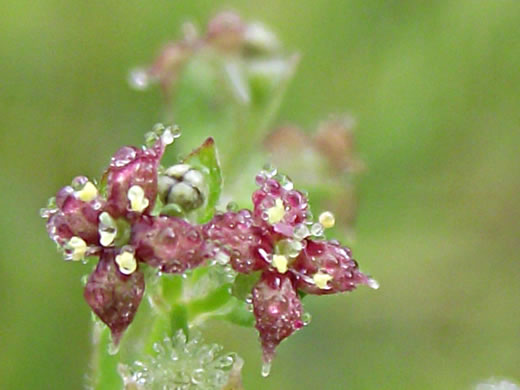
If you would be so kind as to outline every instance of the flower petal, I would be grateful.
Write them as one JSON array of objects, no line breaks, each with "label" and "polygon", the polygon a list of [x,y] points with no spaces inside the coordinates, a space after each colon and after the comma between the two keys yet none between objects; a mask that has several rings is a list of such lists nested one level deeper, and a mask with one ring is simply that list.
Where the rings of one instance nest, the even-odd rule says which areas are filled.
[{"label": "flower petal", "polygon": [[303,327],[302,314],[302,305],[289,277],[275,273],[268,273],[267,271],[253,289],[253,303],[254,313],[256,320],[256,328],[259,332],[263,350],[263,357],[264,363],[268,363],[273,359],[276,348],[282,340],[289,336],[295,331]]},{"label": "flower petal", "polygon": [[131,243],[136,249],[136,256],[141,260],[152,266],[159,268],[162,272],[171,273],[181,273],[187,269],[193,268],[202,263],[205,259],[205,243],[199,227],[193,226],[189,223],[179,218],[164,216],[155,217],[143,216],[132,227],[132,232]]},{"label": "flower petal", "polygon": [[[51,238],[62,247],[73,237],[78,237],[82,239],[89,245],[97,245],[99,240],[98,227],[98,217],[101,211],[103,204],[97,196],[93,197],[89,202],[80,199],[83,195],[80,191],[76,191],[70,186],[66,186],[59,191],[56,197],[56,206],[58,207],[50,212],[47,223],[47,230]],[[74,180],[76,181],[84,178],[80,177]]]},{"label": "flower petal", "polygon": [[297,278],[296,285],[298,289],[306,293],[321,295],[354,290],[358,284],[370,284],[371,279],[359,271],[357,262],[351,256],[350,248],[342,247],[336,242],[328,241],[306,240],[306,244],[304,249],[291,266],[291,269]]},{"label": "flower petal", "polygon": [[245,209],[237,212],[227,212],[223,214],[218,214],[208,223],[203,228],[204,237],[214,245],[216,252],[220,251],[230,258],[230,263],[237,272],[248,273],[267,268],[269,264],[266,258],[266,254],[272,253],[272,245],[269,236],[269,232],[264,227],[256,226],[252,215],[250,211]]},{"label": "flower petal", "polygon": [[164,150],[163,142],[160,138],[153,148],[148,148],[140,149],[128,146],[120,148],[112,158],[110,165],[107,171],[107,189],[108,211],[114,218],[135,213],[147,212],[152,210],[157,196],[157,169]]},{"label": "flower petal", "polygon": [[296,190],[290,189],[285,189],[275,178],[269,178],[259,175],[257,181],[261,188],[254,192],[252,198],[254,206],[254,214],[255,218],[263,220],[269,225],[274,226],[276,232],[280,234],[288,236],[292,235],[293,227],[306,221],[308,209],[308,202],[304,194]]},{"label": "flower petal", "polygon": [[117,345],[123,333],[131,323],[135,315],[142,298],[145,286],[144,277],[140,271],[136,271],[129,275],[125,275],[120,272],[115,260],[116,251],[111,250],[109,251],[104,251],[98,264],[93,273],[89,277],[84,292],[84,296],[87,302],[96,315],[111,329],[113,343]]}]

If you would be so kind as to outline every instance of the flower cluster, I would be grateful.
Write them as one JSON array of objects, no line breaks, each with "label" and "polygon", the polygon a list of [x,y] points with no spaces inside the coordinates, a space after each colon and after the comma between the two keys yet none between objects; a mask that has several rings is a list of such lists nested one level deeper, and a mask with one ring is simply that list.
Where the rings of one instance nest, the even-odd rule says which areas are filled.
[{"label": "flower cluster", "polygon": [[315,294],[319,295],[350,291],[360,284],[366,284],[376,288],[375,281],[360,272],[356,261],[352,259],[350,249],[343,247],[336,241],[327,241],[323,239],[323,229],[334,226],[334,215],[328,211],[319,215],[319,222],[313,224],[306,196],[301,192],[294,189],[292,182],[285,177],[272,172],[262,171],[255,180],[260,188],[253,193],[252,197],[254,208],[252,212],[246,209],[235,212],[230,211],[216,216],[203,228],[204,236],[211,242],[216,243],[220,251],[226,254],[233,269],[240,273],[246,274],[260,271],[261,276],[252,289],[252,301],[255,318],[262,345],[264,363],[269,364],[279,343],[304,325],[302,304],[299,293]]},{"label": "flower cluster", "polygon": [[[279,343],[304,325],[301,294],[321,295],[350,291],[360,284],[375,286],[374,281],[360,272],[350,250],[337,242],[324,240],[323,230],[334,226],[334,216],[329,212],[321,213],[319,222],[313,223],[306,194],[294,189],[291,180],[272,171],[263,171],[255,178],[259,188],[252,194],[253,211],[245,209],[215,214],[206,224],[196,224],[185,219],[187,212],[203,206],[206,192],[203,174],[184,163],[165,169],[159,165],[166,146],[174,140],[175,135],[171,128],[160,126],[151,135],[149,146],[141,148],[123,147],[113,156],[100,187],[83,176],[74,179],[72,184],[61,189],[43,214],[47,221],[47,232],[63,251],[66,260],[80,261],[89,256],[99,256],[99,262],[87,280],[84,296],[92,311],[110,328],[115,345],[132,321],[144,294],[145,278],[140,266],[145,264],[164,273],[181,274],[214,259],[214,266],[227,264],[238,273],[256,276],[250,297],[263,351],[264,363],[269,364]],[[157,205],[174,202],[176,214],[167,213]]]},{"label": "flower cluster", "polygon": [[168,273],[181,273],[202,263],[205,243],[199,227],[193,225],[180,218],[157,215],[153,212],[158,194],[158,173],[159,163],[166,146],[174,141],[176,134],[172,129],[159,126],[152,135],[156,138],[151,146],[140,149],[133,147],[123,147],[115,153],[104,176],[106,187],[104,197],[95,183],[83,176],[75,178],[70,186],[63,187],[42,214],[47,220],[47,228],[49,235],[63,251],[66,260],[75,261],[85,260],[86,256],[99,256],[99,261],[95,269],[88,278],[84,292],[85,299],[94,312],[111,330],[114,343],[118,343],[122,334],[132,321],[142,298],[145,286],[144,276],[138,265],[142,262]]},{"label": "flower cluster", "polygon": [[135,89],[144,90],[152,83],[159,83],[166,98],[170,98],[173,91],[173,87],[179,79],[187,63],[197,54],[203,52],[214,52],[224,57],[228,56],[235,60],[239,58],[254,60],[252,64],[254,69],[259,67],[270,69],[279,68],[283,61],[281,57],[281,45],[276,35],[260,22],[247,22],[237,13],[230,11],[217,13],[209,22],[204,33],[200,34],[192,23],[185,23],[183,27],[183,36],[180,40],[170,42],[164,46],[153,63],[143,68],[134,69],[130,75],[130,83]]}]

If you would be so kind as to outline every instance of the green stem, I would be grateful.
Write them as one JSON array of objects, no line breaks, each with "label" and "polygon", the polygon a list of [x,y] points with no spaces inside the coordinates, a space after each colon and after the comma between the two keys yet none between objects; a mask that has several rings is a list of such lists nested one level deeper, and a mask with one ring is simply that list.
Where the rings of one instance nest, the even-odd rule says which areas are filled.
[{"label": "green stem", "polygon": [[122,380],[118,373],[117,368],[119,361],[119,354],[115,354],[111,355],[109,352],[112,343],[109,329],[106,327],[101,328],[99,324],[94,324],[94,330],[95,346],[93,368],[93,388],[96,390],[108,390],[121,389],[123,385]]}]

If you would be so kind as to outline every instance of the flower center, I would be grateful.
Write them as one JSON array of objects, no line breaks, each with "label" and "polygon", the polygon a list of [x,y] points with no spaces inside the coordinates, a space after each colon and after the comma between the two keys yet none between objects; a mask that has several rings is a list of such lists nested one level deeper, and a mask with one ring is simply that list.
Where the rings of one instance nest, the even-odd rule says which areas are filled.
[{"label": "flower center", "polygon": [[283,274],[287,272],[288,266],[288,261],[287,257],[283,255],[276,254],[274,255],[273,256],[272,265],[276,268],[279,273]]},{"label": "flower center", "polygon": [[277,223],[281,221],[285,215],[285,210],[283,202],[280,198],[276,198],[275,205],[267,210],[267,212],[268,222],[272,225]]}]

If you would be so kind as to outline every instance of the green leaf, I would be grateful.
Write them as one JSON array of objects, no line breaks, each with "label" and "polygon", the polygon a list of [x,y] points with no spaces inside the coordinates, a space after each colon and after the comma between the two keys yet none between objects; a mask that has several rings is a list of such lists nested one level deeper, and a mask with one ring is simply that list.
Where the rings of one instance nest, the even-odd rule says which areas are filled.
[{"label": "green leaf", "polygon": [[248,310],[248,305],[243,301],[234,299],[228,312],[216,317],[225,320],[233,324],[245,327],[253,327],[255,324],[255,319],[252,311]]},{"label": "green leaf", "polygon": [[200,315],[214,311],[220,308],[226,304],[232,297],[229,292],[230,286],[226,284],[219,287],[206,296],[200,299],[190,301],[187,305],[188,305],[188,310],[191,317],[196,317]]},{"label": "green leaf", "polygon": [[256,272],[249,274],[238,274],[233,285],[232,290],[232,295],[236,297],[238,300],[245,301],[246,299],[251,293],[255,284],[257,283],[261,275],[261,272]]},{"label": "green leaf", "polygon": [[207,198],[205,204],[201,209],[196,211],[198,215],[197,219],[199,223],[204,223],[210,220],[214,214],[216,206],[220,197],[223,181],[218,154],[213,137],[209,137],[203,144],[188,155],[182,162],[189,164],[195,168],[199,169],[203,174],[205,178],[207,186]]}]

